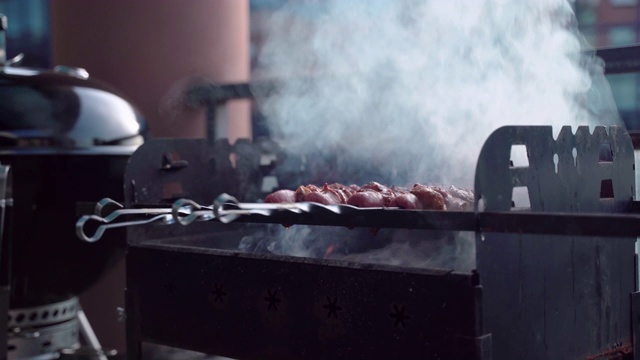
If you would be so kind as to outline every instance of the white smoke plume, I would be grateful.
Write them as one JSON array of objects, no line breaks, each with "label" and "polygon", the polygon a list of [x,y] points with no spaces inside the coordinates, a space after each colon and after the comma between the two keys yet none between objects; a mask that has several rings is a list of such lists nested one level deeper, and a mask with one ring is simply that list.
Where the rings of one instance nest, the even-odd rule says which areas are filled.
[{"label": "white smoke plume", "polygon": [[[396,185],[434,182],[472,187],[479,149],[491,132],[503,125],[553,125],[556,134],[562,125],[614,124],[620,120],[599,60],[581,54],[585,47],[576,25],[571,3],[566,0],[393,0],[333,0],[311,1],[290,1],[267,20],[268,37],[259,57],[257,78],[299,79],[284,83],[279,91],[260,100],[261,111],[266,115],[269,127],[289,151],[298,154],[339,154],[346,174],[357,164],[365,164],[392,178]],[[344,179],[353,183],[361,179]]]},{"label": "white smoke plume", "polygon": [[[585,55],[586,47],[578,31],[571,3],[566,0],[299,0],[288,3],[267,20],[268,37],[259,57],[257,78],[287,79],[277,92],[264,95],[259,104],[273,134],[290,153],[332,157],[337,163],[336,173],[343,175],[342,182],[360,183],[373,180],[403,186],[417,182],[472,187],[476,163],[482,145],[491,132],[504,125],[553,125],[556,135],[563,125],[615,124],[620,121],[599,59]],[[447,242],[426,232],[389,232],[390,243],[368,247],[370,251],[344,251],[348,260],[406,266],[454,268],[467,271],[475,266],[473,237],[466,236]],[[299,256],[321,256],[337,235],[326,230],[296,226],[278,233],[264,244],[248,238],[242,244],[246,247],[271,247],[275,253]],[[336,181],[331,172],[325,171],[318,183]],[[419,241],[409,241],[403,236],[408,234]],[[373,241],[367,237],[362,243]]]}]

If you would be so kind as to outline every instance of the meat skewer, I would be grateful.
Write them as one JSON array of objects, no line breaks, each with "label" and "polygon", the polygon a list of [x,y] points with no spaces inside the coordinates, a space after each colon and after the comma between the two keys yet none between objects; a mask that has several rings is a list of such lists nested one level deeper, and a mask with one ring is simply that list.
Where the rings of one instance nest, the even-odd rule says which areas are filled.
[{"label": "meat skewer", "polygon": [[344,204],[346,200],[339,192],[331,188],[327,184],[319,191],[313,191],[309,193],[304,196],[304,201],[309,202],[315,202],[320,203],[326,205],[331,205]]},{"label": "meat skewer", "polygon": [[361,191],[354,194],[348,200],[347,204],[359,207],[367,208],[376,207],[384,207],[385,200],[382,193],[374,191],[368,191],[364,190],[366,191]]},{"label": "meat skewer", "polygon": [[321,187],[311,184],[304,186],[299,186],[295,191],[284,189],[273,192],[265,198],[265,202],[272,203],[313,202],[328,205],[346,204],[362,208],[381,207],[395,207],[403,209],[420,210],[451,210],[458,211],[471,210],[473,206],[474,196],[472,191],[451,186],[447,188],[440,186],[430,186],[416,183],[411,189],[400,187],[389,187],[373,181],[362,186],[352,185],[345,185],[337,183],[325,184]]},{"label": "meat skewer", "polygon": [[265,203],[295,203],[297,199],[296,195],[297,195],[295,191],[290,190],[286,189],[282,189],[270,194],[265,198]]},{"label": "meat skewer", "polygon": [[421,205],[423,209],[440,210],[446,210],[445,200],[441,193],[432,188],[428,186],[419,184],[415,184],[410,193],[416,196]]},{"label": "meat skewer", "polygon": [[389,207],[398,207],[402,209],[423,209],[422,205],[418,198],[412,193],[404,193],[395,197],[391,203]]}]

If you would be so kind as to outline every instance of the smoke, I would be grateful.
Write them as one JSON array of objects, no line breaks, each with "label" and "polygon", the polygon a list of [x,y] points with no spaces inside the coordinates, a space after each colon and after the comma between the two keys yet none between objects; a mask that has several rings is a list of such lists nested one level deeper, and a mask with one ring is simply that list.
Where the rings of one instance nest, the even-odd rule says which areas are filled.
[{"label": "smoke", "polygon": [[[471,187],[478,154],[484,141],[492,131],[503,125],[553,125],[557,134],[562,125],[610,124],[619,121],[599,60],[580,53],[586,48],[578,31],[570,2],[563,0],[482,0],[448,1],[325,0],[321,1],[291,1],[266,21],[268,36],[259,56],[257,77],[288,79],[277,92],[260,99],[260,109],[267,118],[269,128],[292,153],[313,156],[337,154],[343,167],[335,171],[353,176],[354,164],[365,164],[370,168],[365,175],[389,177],[397,184],[406,185],[415,182],[439,182]],[[361,179],[345,179],[354,182]]]},{"label": "smoke", "polygon": [[[326,180],[361,183],[373,180],[405,186],[416,182],[450,184],[472,188],[476,162],[482,145],[491,132],[504,125],[553,125],[556,135],[562,126],[613,124],[620,122],[600,60],[586,53],[587,48],[578,30],[571,4],[568,0],[461,0],[457,1],[425,0],[324,0],[320,1],[292,1],[274,13],[266,22],[268,37],[261,50],[255,77],[285,79],[276,92],[258,94],[260,108],[274,137],[291,153],[314,158],[333,158],[336,168],[319,170]],[[387,245],[359,255],[345,254],[346,258],[360,261],[406,265],[468,268],[473,251],[473,240],[459,240],[445,245],[438,241],[429,244],[390,240]],[[329,243],[306,241],[319,249],[289,240],[273,244],[279,253],[301,256],[319,256]],[[312,236],[307,228],[287,232],[286,239]],[[332,178],[338,173],[343,179]]]},{"label": "smoke", "polygon": [[474,256],[475,252],[475,234],[467,232],[445,232],[409,229],[380,229],[376,231],[369,229],[350,229],[338,227],[325,227],[297,225],[287,228],[277,225],[271,225],[262,230],[245,237],[240,242],[239,249],[246,252],[344,260],[358,262],[408,267],[454,269],[460,271],[471,271],[475,266]]}]

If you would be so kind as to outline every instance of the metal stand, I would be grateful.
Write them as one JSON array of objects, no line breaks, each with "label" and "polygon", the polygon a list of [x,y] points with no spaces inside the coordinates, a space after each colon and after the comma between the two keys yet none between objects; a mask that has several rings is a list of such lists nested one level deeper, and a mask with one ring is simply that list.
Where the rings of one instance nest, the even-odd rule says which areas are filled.
[{"label": "metal stand", "polygon": [[78,320],[80,324],[80,334],[81,338],[91,349],[96,351],[98,359],[103,360],[108,360],[107,356],[102,352],[102,347],[89,322],[83,310],[80,308],[77,314]]}]

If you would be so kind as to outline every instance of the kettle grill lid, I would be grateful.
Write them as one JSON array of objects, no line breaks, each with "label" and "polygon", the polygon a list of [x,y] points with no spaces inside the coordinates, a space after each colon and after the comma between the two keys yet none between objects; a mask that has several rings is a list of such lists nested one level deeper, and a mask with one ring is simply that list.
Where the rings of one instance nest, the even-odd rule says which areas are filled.
[{"label": "kettle grill lid", "polygon": [[51,71],[12,67],[0,67],[0,147],[14,146],[23,147],[43,146],[69,148],[83,148],[99,146],[140,145],[145,128],[144,121],[139,111],[122,96],[104,84],[57,70]]},{"label": "kettle grill lid", "polygon": [[108,85],[90,78],[88,72],[84,69],[65,66],[56,66],[53,70],[22,67],[18,66],[22,58],[22,54],[11,60],[6,59],[4,46],[5,40],[6,18],[0,13],[0,150],[56,149],[94,151],[116,147],[126,147],[134,149],[142,143],[147,129],[142,115],[127,98]]}]

